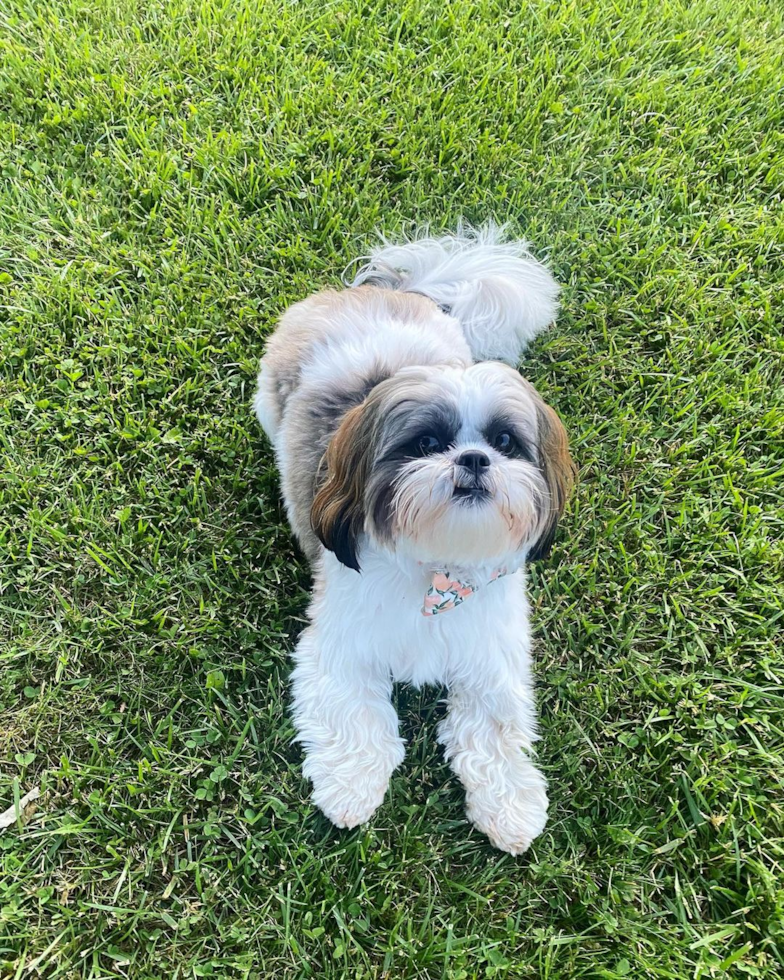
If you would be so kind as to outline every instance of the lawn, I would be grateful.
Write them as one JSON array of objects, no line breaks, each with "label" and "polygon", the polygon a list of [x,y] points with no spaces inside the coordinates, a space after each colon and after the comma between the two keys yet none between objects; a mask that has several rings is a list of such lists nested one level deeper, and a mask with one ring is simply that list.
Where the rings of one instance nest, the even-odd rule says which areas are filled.
[{"label": "lawn", "polygon": [[[492,0],[262,1],[252,0],[5,0],[0,14],[0,812],[37,786],[41,797],[0,834],[0,976],[62,978],[619,978],[780,977],[784,971],[784,369],[784,137],[784,8],[774,1],[556,0],[508,5]],[[460,217],[508,219],[550,262],[564,289],[560,321],[531,350],[522,368],[567,422],[582,477],[551,559],[532,571],[543,766],[551,782],[551,821],[545,834],[518,860],[496,851],[464,821],[462,792],[434,742],[444,691],[396,691],[409,753],[376,820],[355,832],[337,831],[310,805],[286,704],[289,655],[302,624],[310,575],[287,530],[271,451],[249,409],[257,361],[284,306],[338,277],[380,228],[392,233],[414,220],[448,228]]]}]

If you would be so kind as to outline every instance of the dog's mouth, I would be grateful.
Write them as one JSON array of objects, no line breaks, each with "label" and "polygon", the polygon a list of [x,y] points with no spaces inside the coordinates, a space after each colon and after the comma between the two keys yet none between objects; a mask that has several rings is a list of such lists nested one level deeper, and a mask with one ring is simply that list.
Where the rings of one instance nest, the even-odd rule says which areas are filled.
[{"label": "dog's mouth", "polygon": [[490,496],[490,492],[486,488],[478,486],[470,487],[466,487],[456,486],[453,491],[453,499],[456,499],[473,503],[487,500]]}]

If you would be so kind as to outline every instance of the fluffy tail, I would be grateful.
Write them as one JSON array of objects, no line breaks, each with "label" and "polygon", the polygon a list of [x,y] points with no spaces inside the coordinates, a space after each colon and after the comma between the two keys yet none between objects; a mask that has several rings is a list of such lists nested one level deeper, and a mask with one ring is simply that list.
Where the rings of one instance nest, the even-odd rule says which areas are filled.
[{"label": "fluffy tail", "polygon": [[417,237],[399,244],[384,242],[372,252],[351,283],[351,287],[367,284],[423,294],[431,299],[461,323],[476,360],[499,359],[515,365],[527,344],[554,320],[557,310],[558,286],[546,267],[531,256],[526,241],[504,241],[504,228],[489,224],[477,230],[460,224],[455,234],[437,238]]}]

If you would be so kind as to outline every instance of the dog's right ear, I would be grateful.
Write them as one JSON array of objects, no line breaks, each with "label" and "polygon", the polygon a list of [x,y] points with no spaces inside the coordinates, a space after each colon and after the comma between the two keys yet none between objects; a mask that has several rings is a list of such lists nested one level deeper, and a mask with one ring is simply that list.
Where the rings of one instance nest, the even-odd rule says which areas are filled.
[{"label": "dog's right ear", "polygon": [[334,553],[341,563],[359,572],[360,568],[358,557],[359,538],[365,527],[364,497],[371,452],[366,402],[347,412],[329,444],[322,462],[321,473],[326,469],[326,474],[315,496],[311,510],[311,522],[314,532],[326,548]]}]

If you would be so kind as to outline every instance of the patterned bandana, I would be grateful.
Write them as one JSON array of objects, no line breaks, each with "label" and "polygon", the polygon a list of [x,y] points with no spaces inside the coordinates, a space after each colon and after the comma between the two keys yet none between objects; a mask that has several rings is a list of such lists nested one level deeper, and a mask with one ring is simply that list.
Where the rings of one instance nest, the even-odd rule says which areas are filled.
[{"label": "patterned bandana", "polygon": [[[455,608],[480,589],[480,584],[465,577],[451,572],[445,566],[433,570],[431,583],[425,595],[421,612],[423,616],[428,617],[439,615]],[[507,575],[510,571],[506,565],[494,570],[486,584],[490,584]]]}]

